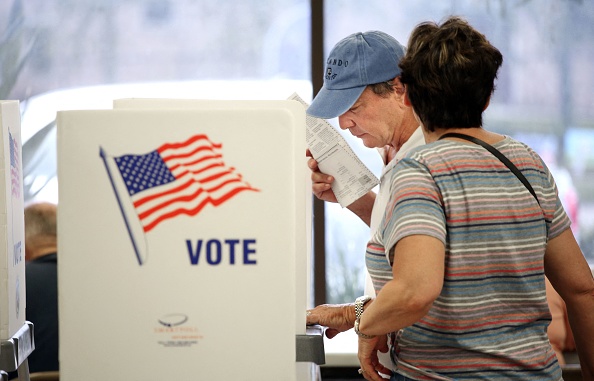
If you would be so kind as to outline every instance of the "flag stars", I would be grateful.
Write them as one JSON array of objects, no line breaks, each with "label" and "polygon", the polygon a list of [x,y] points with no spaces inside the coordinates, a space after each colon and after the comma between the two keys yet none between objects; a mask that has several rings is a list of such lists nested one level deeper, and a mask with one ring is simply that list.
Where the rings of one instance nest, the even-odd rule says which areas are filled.
[{"label": "flag stars", "polygon": [[171,172],[157,152],[153,151],[145,155],[126,155],[115,158],[116,163],[122,175],[129,193],[131,196],[147,189],[166,184],[175,180],[175,178]]}]

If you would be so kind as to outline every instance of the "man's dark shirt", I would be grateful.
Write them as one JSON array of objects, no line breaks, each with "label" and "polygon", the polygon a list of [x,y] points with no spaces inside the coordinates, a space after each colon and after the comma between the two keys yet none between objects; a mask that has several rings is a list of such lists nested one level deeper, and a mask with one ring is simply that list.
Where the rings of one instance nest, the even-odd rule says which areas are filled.
[{"label": "man's dark shirt", "polygon": [[29,373],[45,371],[59,370],[58,359],[58,303],[57,280],[57,256],[55,252],[27,262],[26,267],[26,320],[33,323],[35,349],[28,358]]}]

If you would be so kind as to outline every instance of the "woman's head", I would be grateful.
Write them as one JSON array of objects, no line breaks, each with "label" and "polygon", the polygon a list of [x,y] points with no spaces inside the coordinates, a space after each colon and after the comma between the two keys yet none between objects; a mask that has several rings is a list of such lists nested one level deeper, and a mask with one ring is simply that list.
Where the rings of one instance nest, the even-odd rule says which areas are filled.
[{"label": "woman's head", "polygon": [[494,82],[503,59],[499,50],[489,43],[485,36],[472,27],[464,20],[458,17],[451,17],[439,25],[433,22],[420,23],[412,32],[405,57],[400,61],[401,75],[401,82],[406,85],[407,96],[421,122],[430,132],[438,128],[469,127],[478,127],[482,125],[482,114],[494,89]]}]

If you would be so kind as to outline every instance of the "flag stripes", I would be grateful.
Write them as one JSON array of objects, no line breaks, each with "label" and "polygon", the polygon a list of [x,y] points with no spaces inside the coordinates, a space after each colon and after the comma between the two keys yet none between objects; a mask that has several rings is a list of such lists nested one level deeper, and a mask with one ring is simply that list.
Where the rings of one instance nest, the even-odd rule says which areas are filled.
[{"label": "flag stripes", "polygon": [[162,221],[181,215],[195,215],[208,205],[219,206],[242,191],[260,191],[243,180],[241,175],[232,167],[227,167],[223,161],[222,144],[213,143],[206,135],[200,134],[178,143],[165,143],[153,151],[143,155],[125,155],[114,158],[145,232],[150,231]]}]

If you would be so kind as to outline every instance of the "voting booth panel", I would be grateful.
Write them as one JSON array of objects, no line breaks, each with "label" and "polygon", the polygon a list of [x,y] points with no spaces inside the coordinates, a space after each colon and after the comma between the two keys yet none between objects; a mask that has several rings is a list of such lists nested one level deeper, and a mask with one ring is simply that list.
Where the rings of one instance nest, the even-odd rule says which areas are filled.
[{"label": "voting booth panel", "polygon": [[[297,242],[297,252],[306,254],[297,256],[296,261],[296,285],[297,293],[295,302],[298,310],[312,304],[311,293],[307,292],[312,283],[312,240],[311,240],[313,205],[311,201],[311,176],[306,172],[303,181],[305,189],[304,193],[305,233],[305,239]],[[224,109],[229,108],[229,102],[222,102],[217,100],[195,99],[149,98],[123,98],[113,100],[113,109],[155,110],[187,110]],[[265,110],[274,107],[283,107],[287,104],[287,100],[243,100],[232,102],[234,110]],[[305,334],[306,320],[304,314],[298,314],[295,321],[296,325],[295,330],[297,334]]]},{"label": "voting booth panel", "polygon": [[22,154],[20,116],[19,101],[0,101],[0,159],[2,164],[0,168],[0,340],[9,340],[25,325],[25,272],[24,227],[22,179]]},{"label": "voting booth panel", "polygon": [[297,316],[304,314],[305,306],[296,306],[296,266],[305,235],[303,152],[305,148],[303,107],[290,101],[257,110],[238,109],[228,100],[223,107],[206,110],[130,110],[64,111],[58,113],[59,238],[60,352],[61,380],[104,380],[107,371],[111,380],[151,379],[163,378],[181,380],[238,378],[245,380],[295,380],[295,341]]}]

